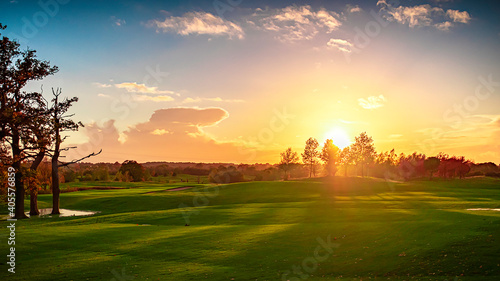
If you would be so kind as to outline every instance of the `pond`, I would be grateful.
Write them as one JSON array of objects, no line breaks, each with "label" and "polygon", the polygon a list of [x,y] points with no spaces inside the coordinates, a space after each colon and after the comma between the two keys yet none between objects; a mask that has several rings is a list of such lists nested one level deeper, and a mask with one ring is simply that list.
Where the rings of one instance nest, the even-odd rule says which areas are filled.
[{"label": "pond", "polygon": [[[64,209],[60,209],[60,215],[53,215],[56,216],[62,217],[81,216],[90,216],[100,212],[96,211],[90,211],[74,210]],[[42,209],[39,209],[41,218],[43,216],[51,216],[52,208],[46,208]],[[29,216],[29,212],[27,212],[26,215]]]}]

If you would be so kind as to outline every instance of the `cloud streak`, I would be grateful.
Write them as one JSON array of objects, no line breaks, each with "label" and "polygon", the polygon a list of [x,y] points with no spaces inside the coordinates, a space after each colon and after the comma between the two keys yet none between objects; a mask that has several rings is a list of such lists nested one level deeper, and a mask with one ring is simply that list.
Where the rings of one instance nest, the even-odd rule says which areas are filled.
[{"label": "cloud streak", "polygon": [[184,98],[183,103],[197,103],[205,101],[218,102],[236,103],[240,103],[245,101],[244,100],[238,99],[223,99],[219,97],[213,98],[200,98],[202,97],[190,98],[189,97],[185,99]]},{"label": "cloud streak", "polygon": [[367,109],[376,109],[382,107],[386,101],[386,98],[382,95],[378,95],[380,96],[371,96],[365,99],[366,98],[362,98],[358,99],[358,103],[362,108]]},{"label": "cloud streak", "polygon": [[255,13],[251,22],[255,22],[259,23],[260,29],[270,32],[276,33],[276,38],[282,41],[289,42],[303,40],[309,40],[315,37],[319,32],[324,30],[326,33],[330,33],[339,28],[342,24],[337,13],[323,9],[317,10],[312,9],[308,4],[303,6],[290,6],[280,9],[274,9],[263,11],[259,9]]},{"label": "cloud streak", "polygon": [[379,0],[376,6],[380,6],[380,10],[385,18],[390,21],[407,25],[412,28],[426,26],[432,26],[440,30],[447,31],[457,23],[466,24],[470,22],[471,18],[470,14],[466,11],[461,11],[449,9],[445,11],[445,10],[439,7],[433,7],[428,4],[413,6],[401,6],[395,7],[390,4],[388,4],[386,0]]},{"label": "cloud streak", "polygon": [[327,41],[327,46],[331,48],[336,49],[342,52],[349,53],[353,50],[350,49],[353,47],[353,44],[346,40],[342,39],[335,39],[331,38],[328,43]]},{"label": "cloud streak", "polygon": [[166,91],[158,90],[158,87],[148,87],[144,84],[139,84],[135,82],[124,82],[126,83],[115,84],[114,86],[117,88],[124,89],[128,91],[129,92],[137,93],[152,94],[176,94],[175,92],[171,91]]},{"label": "cloud streak", "polygon": [[245,34],[240,26],[232,22],[226,20],[207,12],[189,12],[180,17],[167,17],[164,21],[157,20],[153,20],[148,23],[147,26],[156,28],[157,32],[161,32],[165,33],[172,32],[185,36],[194,34],[195,35],[202,35],[225,36],[233,38],[243,39]]}]

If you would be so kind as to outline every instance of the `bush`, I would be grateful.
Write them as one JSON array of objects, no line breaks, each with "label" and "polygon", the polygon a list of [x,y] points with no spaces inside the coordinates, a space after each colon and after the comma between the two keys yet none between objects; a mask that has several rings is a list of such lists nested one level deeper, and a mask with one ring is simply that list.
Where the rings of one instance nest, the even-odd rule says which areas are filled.
[{"label": "bush", "polygon": [[229,183],[240,182],[244,181],[244,177],[242,173],[241,172],[234,169],[225,169],[227,170],[219,171],[212,171],[209,175],[209,182],[214,183]]},{"label": "bush", "polygon": [[484,176],[492,177],[496,177],[500,178],[500,172],[488,172],[484,174],[486,175]]}]

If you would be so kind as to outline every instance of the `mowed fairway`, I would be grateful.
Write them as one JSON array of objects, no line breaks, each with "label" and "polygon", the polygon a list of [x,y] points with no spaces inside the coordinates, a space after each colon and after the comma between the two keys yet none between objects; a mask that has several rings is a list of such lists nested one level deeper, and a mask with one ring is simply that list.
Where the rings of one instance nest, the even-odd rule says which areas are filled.
[{"label": "mowed fairway", "polygon": [[[467,208],[500,208],[500,179],[476,178],[461,180],[439,180],[402,183],[388,183],[380,179],[339,177],[332,180],[326,179],[280,182],[252,182],[217,186],[196,184],[195,188],[179,191],[163,191],[180,185],[143,184],[143,187],[117,190],[91,190],[61,194],[61,206],[66,209],[102,211],[92,217],[36,218],[17,222],[16,237],[16,274],[8,274],[6,265],[7,241],[6,221],[1,222],[1,280],[272,280],[444,280],[495,280],[500,280],[500,211],[468,211]],[[51,195],[40,195],[40,208],[50,207]],[[334,246],[328,251],[322,246],[329,238]]]}]

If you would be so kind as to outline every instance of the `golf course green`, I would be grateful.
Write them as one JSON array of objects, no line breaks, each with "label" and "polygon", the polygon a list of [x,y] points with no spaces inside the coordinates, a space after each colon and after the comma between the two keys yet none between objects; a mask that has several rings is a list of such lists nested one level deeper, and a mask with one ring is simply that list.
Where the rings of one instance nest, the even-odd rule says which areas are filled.
[{"label": "golf course green", "polygon": [[[500,179],[480,177],[457,180],[435,180],[404,182],[387,182],[381,179],[353,177],[336,177],[273,182],[249,182],[221,185],[182,183],[96,183],[96,186],[124,187],[124,189],[88,190],[61,194],[61,209],[100,211],[93,216],[53,217],[46,216],[16,221],[15,233],[15,273],[8,272],[7,257],[0,259],[0,280],[246,280],[500,280],[500,212],[492,209],[500,209]],[[9,253],[7,221],[0,221],[2,227],[0,253]],[[50,194],[40,194],[39,208],[50,208],[52,199]],[[2,204],[1,214],[7,214],[7,206]],[[172,192],[167,189],[186,187]]]}]

